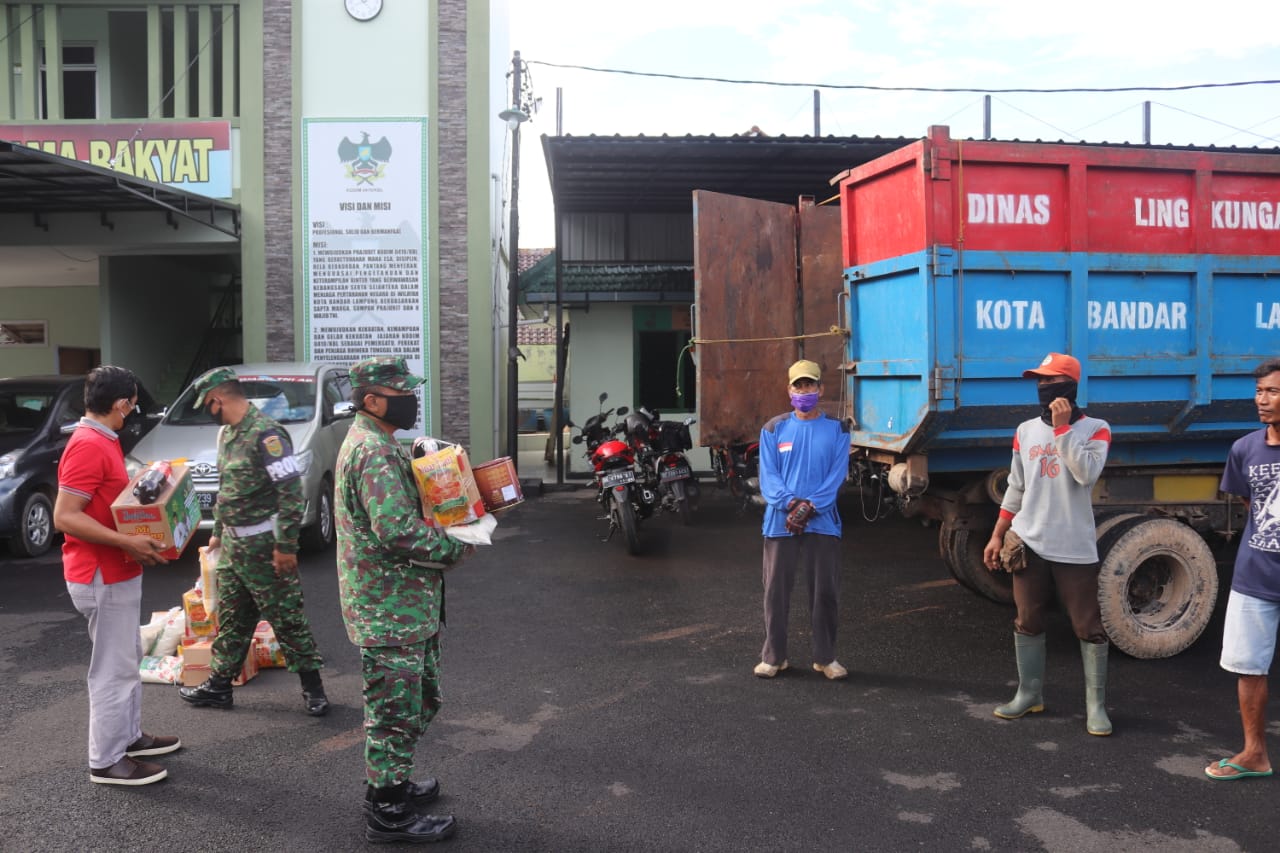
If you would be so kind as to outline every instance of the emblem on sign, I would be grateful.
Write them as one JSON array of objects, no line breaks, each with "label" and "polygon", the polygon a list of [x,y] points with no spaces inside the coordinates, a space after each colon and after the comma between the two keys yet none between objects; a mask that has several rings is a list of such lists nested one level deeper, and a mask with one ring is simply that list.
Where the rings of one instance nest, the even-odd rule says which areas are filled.
[{"label": "emblem on sign", "polygon": [[346,177],[354,179],[357,185],[366,184],[372,185],[373,181],[382,178],[391,155],[391,144],[384,135],[378,142],[370,142],[369,135],[366,131],[360,143],[355,143],[345,136],[338,146],[337,152],[340,161],[346,164]]}]

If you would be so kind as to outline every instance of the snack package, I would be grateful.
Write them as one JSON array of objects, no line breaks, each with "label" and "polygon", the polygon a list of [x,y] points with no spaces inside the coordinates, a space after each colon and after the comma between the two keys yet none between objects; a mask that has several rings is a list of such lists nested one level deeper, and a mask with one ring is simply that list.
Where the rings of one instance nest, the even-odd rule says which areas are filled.
[{"label": "snack package", "polygon": [[473,522],[485,515],[484,505],[465,450],[459,446],[448,445],[437,451],[413,460],[412,466],[422,502],[425,517],[444,527]]},{"label": "snack package", "polygon": [[211,549],[207,546],[201,546],[198,550],[201,574],[199,584],[202,594],[202,600],[206,612],[211,615],[216,614],[218,607],[218,594],[216,568],[220,555],[220,547]]},{"label": "snack package", "polygon": [[212,637],[217,634],[217,622],[216,613],[210,614],[205,610],[202,593],[194,588],[183,594],[183,610],[186,616],[185,636]]},{"label": "snack package", "polygon": [[255,650],[259,669],[272,668],[282,668],[286,666],[285,656],[272,627],[268,621],[262,619],[256,627],[253,636],[256,641]]}]

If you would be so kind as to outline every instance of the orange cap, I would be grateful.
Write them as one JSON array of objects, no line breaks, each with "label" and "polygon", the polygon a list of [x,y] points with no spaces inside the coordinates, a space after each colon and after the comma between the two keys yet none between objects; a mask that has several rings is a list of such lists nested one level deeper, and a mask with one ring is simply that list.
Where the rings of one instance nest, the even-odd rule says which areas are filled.
[{"label": "orange cap", "polygon": [[1035,376],[1067,376],[1079,383],[1081,375],[1081,366],[1079,361],[1072,356],[1051,351],[1044,359],[1038,367],[1026,370],[1022,373],[1023,378],[1031,378]]}]

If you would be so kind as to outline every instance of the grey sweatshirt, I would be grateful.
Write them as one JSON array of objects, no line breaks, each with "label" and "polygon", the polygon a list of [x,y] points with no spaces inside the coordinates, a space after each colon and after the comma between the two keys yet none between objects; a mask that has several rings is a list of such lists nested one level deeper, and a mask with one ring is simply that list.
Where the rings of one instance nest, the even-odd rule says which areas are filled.
[{"label": "grey sweatshirt", "polygon": [[1047,560],[1072,564],[1086,564],[1098,561],[1091,492],[1106,462],[1111,436],[1108,422],[1085,415],[1070,425],[1054,429],[1038,417],[1021,423],[1015,435],[1008,487],[1001,508],[1001,517],[1012,518],[1012,529],[1034,551]]}]

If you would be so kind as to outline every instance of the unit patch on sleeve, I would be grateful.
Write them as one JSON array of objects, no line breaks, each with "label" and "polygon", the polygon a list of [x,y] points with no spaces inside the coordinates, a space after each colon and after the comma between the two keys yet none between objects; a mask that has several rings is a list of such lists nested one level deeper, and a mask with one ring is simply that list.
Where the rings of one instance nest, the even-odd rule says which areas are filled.
[{"label": "unit patch on sleeve", "polygon": [[300,477],[302,472],[292,451],[291,442],[277,430],[271,429],[260,433],[259,444],[264,467],[270,479],[275,483],[286,482]]}]

